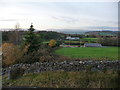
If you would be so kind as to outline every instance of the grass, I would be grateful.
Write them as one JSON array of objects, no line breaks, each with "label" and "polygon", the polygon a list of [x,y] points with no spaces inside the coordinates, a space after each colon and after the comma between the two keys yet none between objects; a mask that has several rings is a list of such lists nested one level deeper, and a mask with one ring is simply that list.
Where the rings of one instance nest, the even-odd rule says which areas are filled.
[{"label": "grass", "polygon": [[66,40],[63,42],[68,43],[77,43],[81,42],[86,41],[90,43],[94,42],[98,42],[96,41],[100,39],[101,38],[82,38],[79,40]]},{"label": "grass", "polygon": [[78,47],[74,48],[61,48],[57,50],[56,49],[56,53],[61,55],[68,56],[72,58],[81,58],[92,59],[105,60],[103,59],[108,60],[118,60],[118,47],[105,47],[101,48],[95,47]]},{"label": "grass", "polygon": [[80,43],[80,40],[66,40],[63,42],[68,43]]},{"label": "grass", "polygon": [[92,40],[97,40],[101,38],[84,38],[82,39],[87,39],[87,40],[91,39]]},{"label": "grass", "polygon": [[101,38],[82,38],[82,41],[94,42],[95,42],[99,39]]},{"label": "grass", "polygon": [[55,71],[53,72],[47,72],[35,73],[37,74],[33,73],[32,73],[25,75],[20,78],[13,80],[8,80],[7,78],[6,84],[5,82],[3,86],[19,86],[40,87],[57,88],[112,88],[117,87],[116,84],[117,76],[118,76],[116,72],[113,73],[113,70],[112,72],[110,71],[106,71],[106,73],[100,72],[89,72],[91,73],[80,71],[82,72],[69,72],[59,71]]}]

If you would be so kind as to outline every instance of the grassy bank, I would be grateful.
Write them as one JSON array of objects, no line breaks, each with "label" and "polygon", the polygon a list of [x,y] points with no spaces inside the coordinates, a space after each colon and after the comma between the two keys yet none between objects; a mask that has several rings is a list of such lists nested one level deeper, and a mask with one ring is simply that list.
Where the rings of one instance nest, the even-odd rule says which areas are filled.
[{"label": "grassy bank", "polygon": [[82,58],[91,59],[106,60],[118,60],[118,47],[105,47],[101,48],[93,47],[78,47],[74,48],[61,48],[57,50],[56,49],[56,53],[61,55],[68,56],[72,58]]},{"label": "grassy bank", "polygon": [[[110,71],[104,72],[106,73],[100,72],[67,72],[61,71],[57,71],[55,72],[44,72],[36,74],[28,74],[21,77],[17,79],[13,80],[7,80],[5,84],[2,86],[21,86],[38,87],[45,87],[52,88],[50,87],[55,88],[113,88],[118,87],[117,84],[118,76],[116,72]],[[4,80],[5,78],[3,77],[3,81],[6,81]]]}]

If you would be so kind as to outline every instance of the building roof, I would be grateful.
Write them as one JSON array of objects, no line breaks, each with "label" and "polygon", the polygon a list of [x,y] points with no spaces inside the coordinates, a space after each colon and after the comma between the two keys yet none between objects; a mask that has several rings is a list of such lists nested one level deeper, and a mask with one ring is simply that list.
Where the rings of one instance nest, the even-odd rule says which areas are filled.
[{"label": "building roof", "polygon": [[102,47],[102,45],[98,43],[86,43],[85,42],[84,47]]}]

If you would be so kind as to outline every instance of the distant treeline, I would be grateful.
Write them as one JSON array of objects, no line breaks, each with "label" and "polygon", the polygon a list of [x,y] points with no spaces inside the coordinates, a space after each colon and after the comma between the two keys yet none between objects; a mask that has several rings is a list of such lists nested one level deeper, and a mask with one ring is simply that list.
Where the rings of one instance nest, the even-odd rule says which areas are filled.
[{"label": "distant treeline", "polygon": [[117,37],[120,33],[119,31],[88,31],[90,32],[85,32],[86,37],[88,34],[88,36],[101,37]]},{"label": "distant treeline", "polygon": [[[87,37],[85,38],[89,37],[87,38],[96,38],[96,36],[94,35],[90,35],[92,34],[85,36],[87,35],[73,34],[66,34],[53,31],[39,31],[35,32],[35,33],[41,36],[40,37],[39,40],[40,38],[43,42],[46,41],[51,41],[49,40],[53,39],[57,41],[63,40],[64,41],[67,36],[78,37],[83,38]],[[27,31],[21,31],[14,30],[10,31],[2,31],[2,42],[10,42],[16,44],[21,44],[22,43],[24,38],[23,38],[25,34]],[[100,38],[97,42],[102,44],[104,46],[120,46],[119,40],[120,40],[119,36],[115,36],[117,37],[98,37]],[[115,31],[114,33],[116,33]]]},{"label": "distant treeline", "polygon": [[[18,31],[14,30],[16,31],[3,31],[2,34],[2,42],[10,42],[16,44],[20,44],[23,40],[25,38],[23,38],[25,34],[27,31]],[[63,39],[65,36],[64,34],[52,31],[37,31],[39,32],[34,32],[39,35],[40,35],[40,39],[42,39],[44,41],[48,41],[52,39],[57,40]]]}]

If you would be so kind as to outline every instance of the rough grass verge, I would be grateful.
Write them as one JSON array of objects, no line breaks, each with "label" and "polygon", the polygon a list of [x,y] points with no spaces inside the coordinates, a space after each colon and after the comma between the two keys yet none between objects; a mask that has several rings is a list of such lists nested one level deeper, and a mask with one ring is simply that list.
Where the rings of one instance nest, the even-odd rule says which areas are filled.
[{"label": "rough grass verge", "polygon": [[51,72],[46,72],[36,73],[32,73],[24,75],[21,77],[17,79],[13,80],[8,80],[5,78],[4,77],[3,82],[5,81],[4,79],[6,79],[6,81],[3,86],[20,86],[35,87],[39,87],[56,88],[114,88],[118,87],[117,80],[118,80],[118,76],[117,72],[113,71],[99,72],[82,72],[84,71],[76,72],[72,72],[58,71],[55,71]]}]

